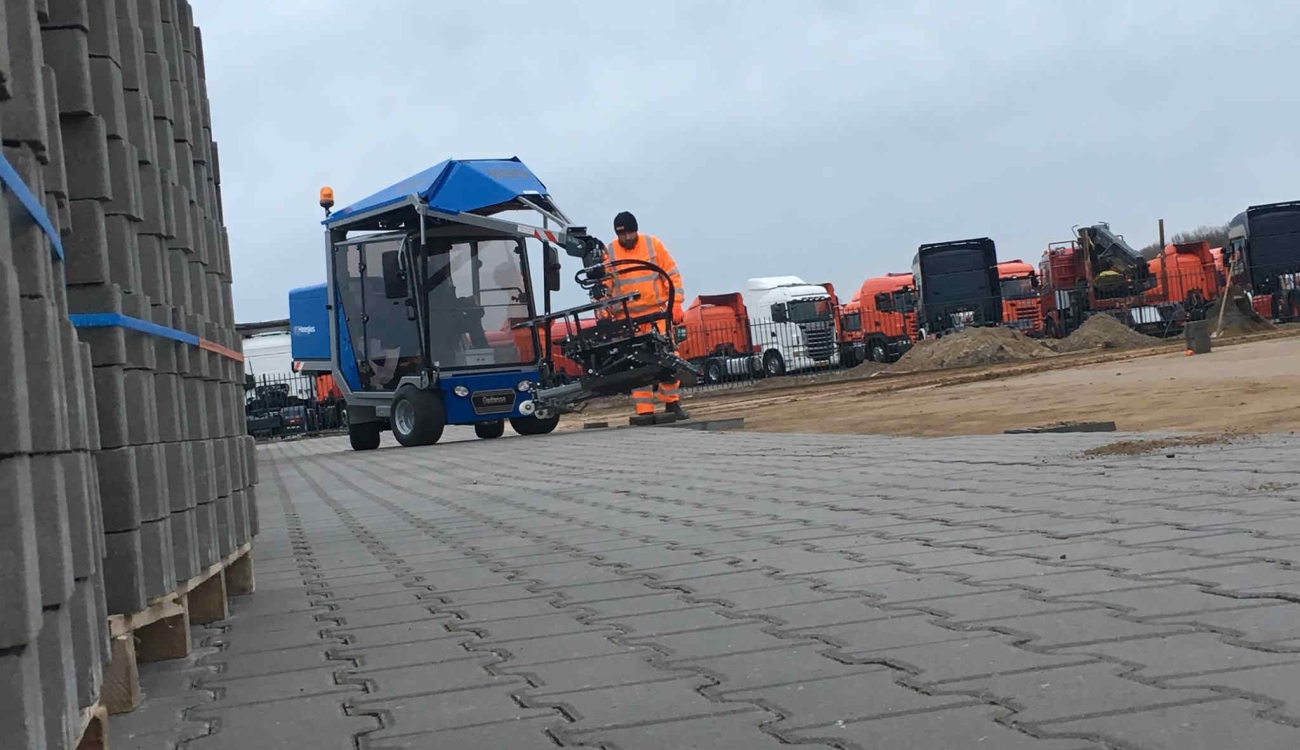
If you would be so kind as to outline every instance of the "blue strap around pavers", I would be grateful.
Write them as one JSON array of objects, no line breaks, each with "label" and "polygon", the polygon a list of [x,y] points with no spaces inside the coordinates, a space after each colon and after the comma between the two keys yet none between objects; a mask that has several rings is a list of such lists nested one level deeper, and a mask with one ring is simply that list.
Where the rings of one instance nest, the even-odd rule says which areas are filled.
[{"label": "blue strap around pavers", "polygon": [[200,345],[199,337],[176,329],[117,313],[80,313],[67,316],[76,328],[119,327],[138,331],[148,334],[172,339],[196,347]]},{"label": "blue strap around pavers", "polygon": [[27,211],[33,220],[45,233],[49,237],[54,255],[61,261],[64,257],[64,251],[59,234],[55,230],[46,212],[45,208],[24,182],[2,153],[0,153],[0,182],[17,197],[20,203]]}]

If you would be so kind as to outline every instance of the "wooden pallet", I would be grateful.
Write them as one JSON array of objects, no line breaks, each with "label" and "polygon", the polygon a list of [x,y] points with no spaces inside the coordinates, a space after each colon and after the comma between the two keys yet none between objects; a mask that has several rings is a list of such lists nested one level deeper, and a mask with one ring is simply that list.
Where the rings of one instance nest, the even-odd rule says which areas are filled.
[{"label": "wooden pallet", "polygon": [[228,597],[253,593],[255,586],[251,543],[247,543],[165,595],[151,599],[144,610],[126,615],[110,615],[109,620],[112,648],[110,664],[104,680],[100,701],[110,714],[130,712],[142,701],[137,663],[182,658],[190,654],[190,623],[205,624],[222,620],[228,616]]},{"label": "wooden pallet", "polygon": [[108,750],[107,711],[103,703],[99,702],[82,710],[80,729],[76,737],[73,747],[77,750]]}]

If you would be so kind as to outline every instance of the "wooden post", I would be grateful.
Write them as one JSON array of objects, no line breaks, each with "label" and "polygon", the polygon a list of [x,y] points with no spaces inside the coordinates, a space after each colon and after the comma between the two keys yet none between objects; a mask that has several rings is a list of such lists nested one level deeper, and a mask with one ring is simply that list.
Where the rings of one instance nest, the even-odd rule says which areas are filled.
[{"label": "wooden post", "polygon": [[141,695],[133,633],[112,638],[110,663],[104,677],[101,695],[101,701],[110,714],[126,713],[135,709],[141,701]]},{"label": "wooden post", "polygon": [[180,611],[169,616],[158,620],[135,631],[137,661],[150,662],[184,657],[190,654],[189,616],[186,595],[181,595],[177,601]]},{"label": "wooden post", "polygon": [[206,624],[223,620],[228,617],[228,608],[226,582],[222,571],[218,571],[188,593],[189,611],[189,621],[194,624]]},{"label": "wooden post", "polygon": [[1159,241],[1162,252],[1166,244],[1164,223],[1163,219],[1159,219]]},{"label": "wooden post", "polygon": [[233,596],[252,594],[255,590],[255,581],[252,552],[251,550],[232,562],[224,571],[226,591],[228,595]]}]

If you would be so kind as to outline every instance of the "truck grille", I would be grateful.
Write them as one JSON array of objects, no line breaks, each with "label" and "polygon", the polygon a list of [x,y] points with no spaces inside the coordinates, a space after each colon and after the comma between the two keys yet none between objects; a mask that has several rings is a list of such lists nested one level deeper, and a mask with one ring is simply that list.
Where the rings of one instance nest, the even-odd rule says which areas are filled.
[{"label": "truck grille", "polygon": [[808,355],[815,360],[822,361],[830,359],[835,349],[834,330],[829,328],[821,330],[812,330],[812,326],[804,327],[804,334]]}]

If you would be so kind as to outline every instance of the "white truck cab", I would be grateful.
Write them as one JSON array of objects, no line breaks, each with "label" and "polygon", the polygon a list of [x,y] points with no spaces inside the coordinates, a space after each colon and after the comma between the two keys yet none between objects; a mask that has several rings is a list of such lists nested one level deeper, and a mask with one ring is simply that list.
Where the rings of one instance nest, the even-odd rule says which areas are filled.
[{"label": "white truck cab", "polygon": [[748,279],[742,296],[749,312],[752,340],[760,354],[765,373],[772,376],[814,368],[839,365],[833,305],[827,290],[823,286],[811,284],[796,276],[778,276]]}]

